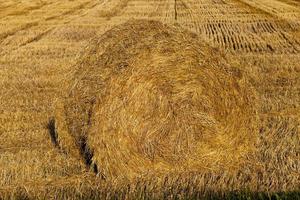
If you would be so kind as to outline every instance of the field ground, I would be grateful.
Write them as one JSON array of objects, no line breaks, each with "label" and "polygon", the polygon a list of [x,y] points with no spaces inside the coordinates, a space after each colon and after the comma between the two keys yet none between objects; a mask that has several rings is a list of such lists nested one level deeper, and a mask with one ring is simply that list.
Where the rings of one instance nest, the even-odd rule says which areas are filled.
[{"label": "field ground", "polygon": [[[274,176],[284,176],[287,180],[287,185],[270,186],[271,190],[284,190],[299,189],[300,175],[300,148],[299,144],[300,116],[300,2],[295,0],[148,0],[50,0],[46,1],[42,0],[0,0],[0,147],[0,193],[4,198],[21,191],[32,195],[49,194],[54,190],[62,192],[69,189],[77,194],[95,181],[94,175],[74,158],[62,153],[54,147],[49,136],[47,125],[54,111],[53,102],[60,95],[61,82],[74,63],[75,59],[94,36],[104,33],[115,25],[123,23],[130,19],[151,19],[182,27],[196,33],[206,42],[224,52],[229,62],[239,67],[251,78],[251,82],[261,96],[260,118],[269,124],[268,128],[260,130],[277,134],[278,141],[269,145],[270,151],[263,156],[272,156],[274,152],[281,155],[282,163],[286,163],[289,173],[278,172],[271,167],[277,163],[268,163]],[[282,143],[293,146],[293,150],[280,150]],[[263,141],[267,143],[272,135],[261,135]],[[290,133],[295,140],[284,140]]]}]

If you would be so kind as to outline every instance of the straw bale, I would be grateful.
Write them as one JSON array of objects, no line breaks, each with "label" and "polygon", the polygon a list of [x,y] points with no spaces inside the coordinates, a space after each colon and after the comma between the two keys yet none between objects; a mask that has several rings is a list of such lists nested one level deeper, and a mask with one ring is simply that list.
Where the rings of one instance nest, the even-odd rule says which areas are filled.
[{"label": "straw bale", "polygon": [[145,174],[154,172],[159,173],[182,171],[206,171],[235,170],[246,163],[246,158],[248,154],[254,151],[257,140],[257,113],[256,94],[241,71],[228,65],[222,54],[202,41],[194,34],[177,27],[171,27],[156,21],[142,20],[131,20],[123,24],[119,25],[108,31],[100,37],[96,37],[90,42],[74,68],[64,83],[69,91],[62,100],[63,104],[57,108],[56,117],[59,142],[68,148],[75,149],[74,145],[70,148],[69,142],[64,142],[60,134],[72,136],[77,146],[82,146],[83,141],[93,154],[92,162],[98,165],[99,172],[108,178],[124,177],[130,179]]}]

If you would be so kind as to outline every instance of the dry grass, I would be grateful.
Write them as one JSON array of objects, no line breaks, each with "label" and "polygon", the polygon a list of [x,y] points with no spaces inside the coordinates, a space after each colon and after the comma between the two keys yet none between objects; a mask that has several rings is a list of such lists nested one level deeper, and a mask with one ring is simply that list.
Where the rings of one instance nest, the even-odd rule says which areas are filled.
[{"label": "dry grass", "polygon": [[[224,197],[218,195],[225,192],[231,199],[230,192],[241,191],[246,188],[252,192],[252,199],[257,199],[261,193],[275,192],[284,199],[281,192],[299,191],[299,159],[300,79],[299,2],[292,0],[255,0],[251,1],[237,0],[179,0],[175,1],[171,0],[119,0],[103,1],[85,0],[63,1],[52,0],[46,1],[9,1],[0,1],[0,168],[0,198],[12,199],[25,197],[43,199],[118,198],[140,199],[145,198],[177,198]],[[239,163],[246,163],[241,166],[222,165],[224,159],[213,165],[209,161],[205,165],[216,166],[213,170],[207,169],[189,173],[181,172],[175,166],[163,173],[153,172],[137,180],[133,177],[131,181],[101,181],[86,169],[86,164],[80,161],[82,150],[87,149],[84,145],[79,149],[73,137],[66,133],[52,131],[52,141],[58,145],[56,134],[69,137],[61,140],[68,141],[63,148],[57,148],[51,141],[47,124],[55,112],[54,102],[67,94],[61,85],[69,85],[62,80],[72,80],[73,74],[66,77],[78,60],[91,52],[85,50],[86,45],[99,51],[101,49],[90,43],[90,38],[95,37],[105,40],[111,28],[132,18],[141,19],[157,20],[172,26],[177,24],[172,37],[194,46],[208,47],[206,53],[212,49],[201,43],[195,42],[193,36],[185,37],[186,29],[194,32],[201,40],[218,49],[210,54],[216,60],[207,60],[210,64],[215,63],[213,70],[219,74],[211,80],[215,83],[218,76],[222,80],[231,80],[223,88],[230,88],[231,84],[237,82],[248,90],[252,87],[259,98],[257,110],[259,120],[257,140],[254,151],[238,158]],[[169,57],[161,64],[161,59],[132,57],[129,68],[137,69],[137,63],[143,63],[142,67],[143,81],[151,80],[145,72],[160,72],[162,64],[176,66],[182,71],[186,65],[194,64],[193,55],[202,49],[190,50],[186,53],[165,52]],[[171,159],[162,157],[160,153],[150,148],[149,142],[138,150],[132,149],[139,154],[132,156],[144,160],[154,156],[155,163],[159,159],[168,164]],[[110,37],[106,40],[117,45],[108,49],[109,42],[97,54],[103,57],[105,52],[114,52],[119,59],[130,61],[129,52],[117,50],[123,48]],[[101,110],[101,103],[98,97],[92,113],[111,113],[105,120],[121,119],[119,115],[108,110]],[[123,94],[124,89],[107,81],[105,88],[115,89],[122,97],[134,96],[134,88]],[[103,104],[107,104],[106,109],[120,103],[120,99],[114,98],[107,90]],[[131,73],[119,69],[107,72],[115,75],[113,80],[123,82],[122,77],[115,74],[121,71],[130,77],[139,71],[134,69]],[[164,76],[168,86],[179,85],[175,80],[176,73],[167,72]],[[166,38],[165,42],[175,46],[165,45],[167,49],[188,48]],[[211,113],[205,113],[217,121],[227,124],[238,124],[232,119],[225,123],[225,118],[218,118]],[[173,63],[176,59],[171,55],[185,56],[191,59]],[[104,127],[96,122],[103,118],[99,117],[92,118],[92,127]],[[97,169],[109,177],[108,171],[117,172],[110,167],[103,171],[99,165]],[[152,45],[145,35],[135,37],[143,39],[143,44]],[[148,113],[132,112],[137,120]],[[299,194],[293,192],[286,198],[299,199]],[[207,82],[200,81],[200,86],[212,89]],[[153,69],[147,69],[146,61],[153,62]],[[109,69],[116,60],[112,60],[104,65]],[[201,54],[194,57],[201,60],[209,58]],[[150,97],[158,97],[158,92],[144,99],[153,102]],[[134,134],[128,133],[121,133],[119,139]],[[133,109],[136,105],[127,101],[127,107]],[[161,44],[153,42],[154,49],[158,49]],[[61,115],[58,121],[62,122],[68,117]],[[87,153],[84,161],[91,160],[91,155]],[[188,102],[192,102],[189,96],[181,96]],[[218,54],[219,50],[224,53],[225,60]],[[123,81],[128,84],[137,85],[137,82]],[[164,93],[159,93],[165,97],[175,97]],[[209,96],[210,101],[216,101],[213,96]],[[194,110],[202,112],[201,106]],[[113,28],[114,33],[118,33],[118,28]],[[142,50],[141,55],[151,50]],[[241,106],[231,104],[239,110]],[[140,173],[131,168],[133,174]],[[157,39],[163,44],[164,38]],[[243,122],[246,118],[235,119]],[[108,100],[116,103],[109,105]],[[207,68],[207,74],[213,73]],[[231,72],[224,69],[236,69]],[[240,79],[249,81],[240,83]],[[51,123],[51,129],[57,124]],[[66,102],[61,101],[62,108]],[[164,122],[158,121],[157,126]],[[123,36],[119,41],[125,41]],[[215,106],[210,111],[217,110]],[[125,127],[115,127],[121,130]],[[193,122],[187,121],[188,126]],[[201,77],[207,77],[200,73]]]}]

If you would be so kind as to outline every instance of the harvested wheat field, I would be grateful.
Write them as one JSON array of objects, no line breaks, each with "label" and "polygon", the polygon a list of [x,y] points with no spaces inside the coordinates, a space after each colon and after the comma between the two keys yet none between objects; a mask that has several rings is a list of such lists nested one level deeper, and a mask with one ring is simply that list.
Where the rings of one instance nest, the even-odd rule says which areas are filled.
[{"label": "harvested wheat field", "polygon": [[300,2],[294,0],[119,0],[25,1],[9,0],[0,2],[0,195],[0,199],[300,199]]}]

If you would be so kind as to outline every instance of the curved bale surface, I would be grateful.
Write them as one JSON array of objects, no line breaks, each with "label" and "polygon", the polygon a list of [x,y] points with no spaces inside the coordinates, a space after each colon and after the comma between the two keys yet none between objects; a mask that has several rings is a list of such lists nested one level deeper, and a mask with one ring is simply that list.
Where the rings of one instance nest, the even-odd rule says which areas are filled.
[{"label": "curved bale surface", "polygon": [[61,100],[56,109],[56,119],[58,138],[61,145],[70,152],[75,151],[86,144],[93,153],[92,161],[97,164],[101,173],[108,178],[124,177],[130,179],[144,174],[189,171],[205,171],[236,170],[246,163],[246,157],[254,151],[257,138],[256,95],[243,76],[241,72],[228,66],[225,60],[217,51],[198,39],[195,34],[154,21],[138,20],[133,20],[115,27],[100,37],[93,39],[78,62],[77,66],[71,74],[71,78],[66,78],[65,84],[69,91],[65,98]]}]

